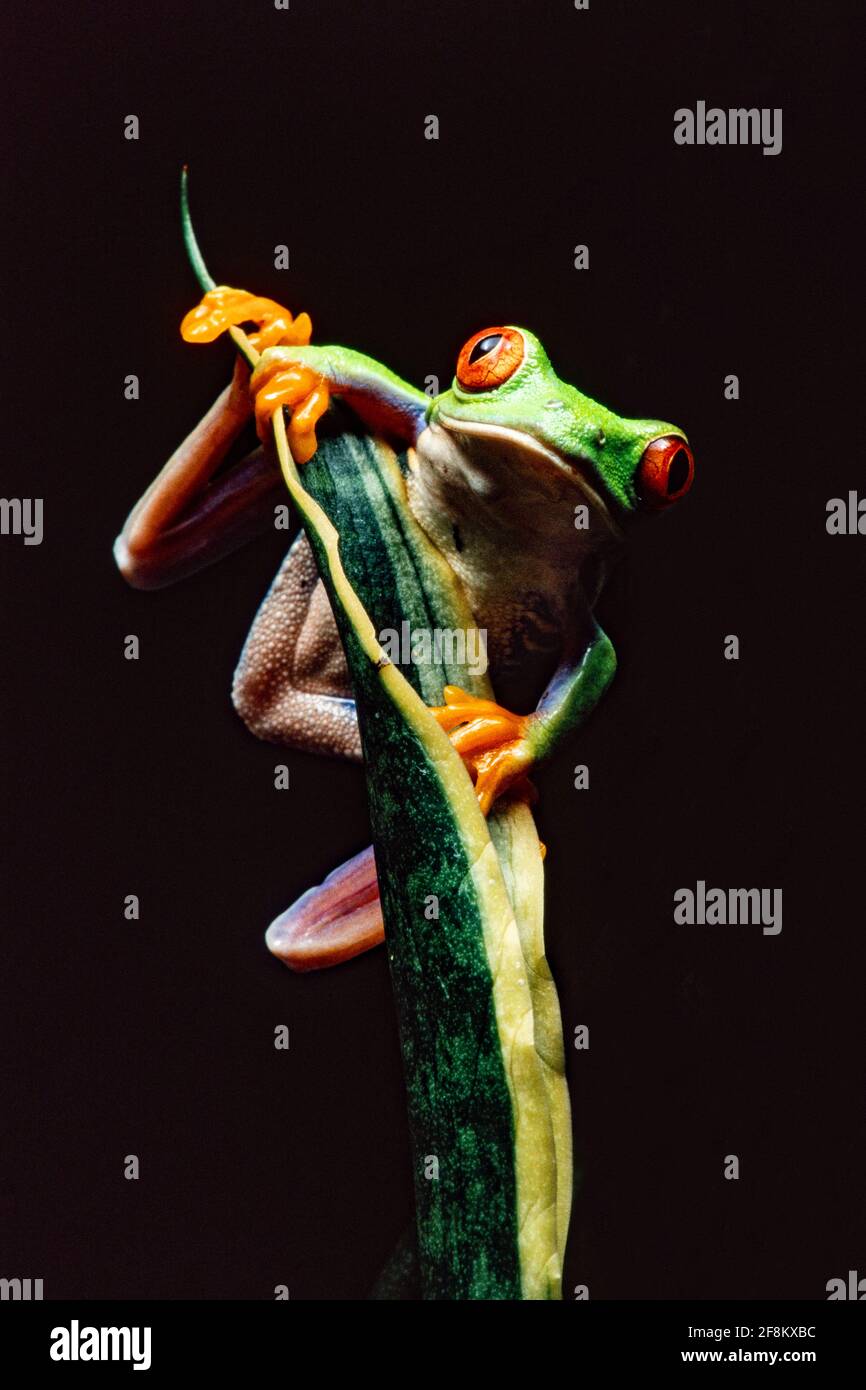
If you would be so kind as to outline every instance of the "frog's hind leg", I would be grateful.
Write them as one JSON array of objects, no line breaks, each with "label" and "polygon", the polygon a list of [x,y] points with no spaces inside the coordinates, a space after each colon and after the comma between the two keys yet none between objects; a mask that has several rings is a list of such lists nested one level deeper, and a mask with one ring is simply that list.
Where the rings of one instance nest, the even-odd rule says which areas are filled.
[{"label": "frog's hind leg", "polygon": [[302,750],[357,760],[362,758],[359,729],[347,668],[333,614],[306,536],[302,533],[292,546],[260,608],[246,642],[235,673],[232,694],[233,704],[250,730],[260,738]]},{"label": "frog's hind leg", "polygon": [[[251,731],[258,737],[307,751],[360,760],[362,756],[359,729],[345,660],[333,613],[306,536],[302,532],[289,551],[255,619],[235,673],[232,695],[235,706]],[[265,936],[270,950],[295,971],[307,971],[333,966],[381,943],[384,933],[374,857],[372,847],[331,873],[320,886],[311,889],[275,919]]]}]

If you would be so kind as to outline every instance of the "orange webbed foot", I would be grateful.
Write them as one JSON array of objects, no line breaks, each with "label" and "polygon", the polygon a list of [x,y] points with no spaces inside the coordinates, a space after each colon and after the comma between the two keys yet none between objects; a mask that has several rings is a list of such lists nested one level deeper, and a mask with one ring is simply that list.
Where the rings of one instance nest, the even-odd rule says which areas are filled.
[{"label": "orange webbed foot", "polygon": [[445,705],[430,709],[440,726],[450,735],[453,746],[462,757],[475,783],[476,792],[482,812],[487,815],[497,799],[508,792],[533,800],[535,793],[527,775],[533,763],[533,757],[526,742],[525,735],[530,716],[516,715],[491,700],[479,699],[455,686],[446,686],[444,692]]},{"label": "orange webbed foot", "polygon": [[258,366],[251,377],[251,390],[254,395],[257,432],[264,442],[270,433],[270,422],[275,412],[285,406],[292,412],[287,434],[293,457],[298,464],[306,463],[315,453],[317,446],[315,424],[328,408],[330,396],[327,382],[321,374],[299,363],[286,363],[278,360]]}]

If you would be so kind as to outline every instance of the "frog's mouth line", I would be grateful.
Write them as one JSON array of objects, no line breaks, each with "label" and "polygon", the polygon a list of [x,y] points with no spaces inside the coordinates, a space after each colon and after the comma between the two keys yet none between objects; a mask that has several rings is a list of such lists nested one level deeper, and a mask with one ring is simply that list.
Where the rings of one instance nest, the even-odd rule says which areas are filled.
[{"label": "frog's mouth line", "polygon": [[607,503],[589,479],[590,463],[568,458],[543,444],[527,433],[504,426],[465,421],[449,417],[439,412],[435,422],[452,433],[504,439],[517,444],[525,451],[543,458],[577,484],[591,506],[600,514],[614,537],[620,540],[624,534],[615,520]]}]

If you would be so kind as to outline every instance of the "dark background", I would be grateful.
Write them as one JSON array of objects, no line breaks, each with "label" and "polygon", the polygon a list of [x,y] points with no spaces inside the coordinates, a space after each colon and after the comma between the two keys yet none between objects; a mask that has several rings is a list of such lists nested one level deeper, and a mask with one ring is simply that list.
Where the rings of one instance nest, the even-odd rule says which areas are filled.
[{"label": "dark background", "polygon": [[[233,662],[284,548],[275,534],[172,590],[135,594],[114,571],[110,546],[131,504],[229,376],[231,352],[183,346],[177,322],[198,296],[180,246],[176,177],[189,160],[195,221],[214,275],[311,312],[315,341],[354,345],[415,382],[434,372],[447,384],[460,343],[486,322],[521,322],[541,336],[561,376],[623,414],[675,420],[689,432],[699,472],[690,498],[638,532],[599,609],[621,659],[615,686],[573,749],[541,774],[540,832],[548,845],[548,936],[567,1032],[589,1023],[591,1051],[568,1056],[575,1124],[586,1173],[572,1228],[565,1288],[587,1282],[592,1298],[817,1298],[851,1267],[866,1275],[862,1034],[863,538],[826,536],[825,501],[862,484],[861,367],[852,357],[863,240],[853,192],[859,163],[853,6],[786,3],[561,3],[290,3],[205,4],[19,5],[6,16],[4,153],[13,191],[4,231],[4,495],[45,497],[43,546],[2,538],[5,787],[0,1144],[0,1275],[44,1278],[46,1298],[267,1298],[284,1282],[295,1299],[363,1298],[409,1216],[411,1202],[399,1052],[383,952],[322,975],[295,978],[266,953],[262,931],[274,914],[368,840],[360,770],[257,743],[228,702]],[[673,110],[697,103],[784,108],[784,149],[675,147]],[[711,885],[784,888],[784,928],[674,926],[672,892],[701,878]],[[576,760],[590,764],[591,791],[571,790]],[[274,762],[291,765],[292,791],[273,790]],[[141,895],[141,922],[124,921],[123,896]],[[291,272],[273,270],[273,245],[290,245]],[[590,272],[571,268],[575,243],[590,245]],[[274,1024],[291,1026],[291,1051],[273,1050]],[[123,660],[125,634],[141,637],[141,661]],[[740,1181],[722,1179],[725,1154],[741,1157]],[[741,637],[740,662],[722,659],[727,633]],[[741,400],[723,400],[723,377],[739,374]],[[140,402],[122,398],[128,372],[141,376]],[[140,1155],[141,1181],[121,1176],[128,1153]],[[439,143],[422,138],[427,113],[440,116]],[[140,116],[140,141],[122,138],[126,114]]]}]

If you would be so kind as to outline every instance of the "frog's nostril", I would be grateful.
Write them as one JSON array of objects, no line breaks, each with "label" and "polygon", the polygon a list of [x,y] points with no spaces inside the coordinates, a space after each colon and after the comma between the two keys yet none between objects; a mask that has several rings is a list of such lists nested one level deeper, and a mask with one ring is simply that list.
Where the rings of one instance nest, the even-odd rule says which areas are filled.
[{"label": "frog's nostril", "polygon": [[641,498],[647,505],[658,508],[666,506],[677,500],[689,490],[694,477],[694,460],[690,449],[683,439],[675,436],[663,436],[652,441],[645,449],[641,459],[636,478],[637,488]]}]

